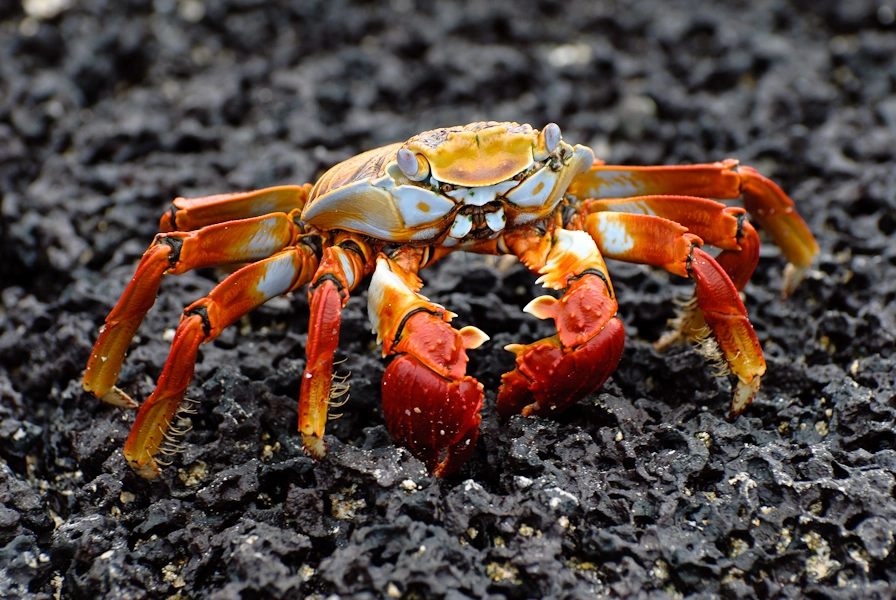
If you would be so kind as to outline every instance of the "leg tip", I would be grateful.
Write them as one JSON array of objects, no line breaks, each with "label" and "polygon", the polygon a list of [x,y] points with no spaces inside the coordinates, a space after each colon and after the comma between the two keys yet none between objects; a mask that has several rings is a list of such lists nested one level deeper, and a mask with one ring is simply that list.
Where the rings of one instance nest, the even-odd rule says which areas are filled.
[{"label": "leg tip", "polygon": [[320,460],[324,458],[326,454],[326,446],[323,438],[313,434],[303,434],[303,449],[306,454],[316,460]]},{"label": "leg tip", "polygon": [[129,463],[132,469],[140,476],[148,480],[151,480],[157,477],[161,472],[161,470],[154,459],[150,458],[146,464],[140,465],[136,460],[129,460]]},{"label": "leg tip", "polygon": [[682,343],[685,341],[681,331],[674,329],[666,332],[656,341],[653,344],[654,349],[660,353],[664,352],[674,345]]},{"label": "leg tip", "polygon": [[727,418],[730,423],[736,420],[751,404],[760,387],[760,376],[754,376],[750,381],[746,382],[742,380],[738,381],[732,401],[731,409]]},{"label": "leg tip", "polygon": [[792,263],[788,263],[785,268],[783,274],[783,285],[781,294],[782,299],[786,299],[793,293],[805,277],[808,270],[808,266],[797,266]]},{"label": "leg tip", "polygon": [[130,409],[135,409],[140,407],[139,403],[134,400],[122,390],[116,386],[114,386],[98,398],[106,403],[123,408]]}]

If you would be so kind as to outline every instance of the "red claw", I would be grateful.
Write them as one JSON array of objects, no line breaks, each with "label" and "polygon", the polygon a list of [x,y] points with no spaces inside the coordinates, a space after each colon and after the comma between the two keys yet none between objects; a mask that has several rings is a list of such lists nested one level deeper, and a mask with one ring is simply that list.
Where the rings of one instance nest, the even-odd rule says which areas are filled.
[{"label": "red claw", "polygon": [[557,335],[524,346],[514,345],[509,348],[517,353],[517,368],[503,376],[498,396],[497,408],[501,418],[508,418],[514,414],[546,416],[559,413],[579,401],[602,385],[618,366],[624,346],[624,329],[620,320],[612,317],[599,333],[580,346],[570,349],[563,348]]},{"label": "red claw", "polygon": [[464,374],[467,360],[465,348],[469,346],[467,331],[457,332],[439,318],[422,310],[408,318],[401,341],[396,344],[395,351],[399,354],[386,370],[382,382],[382,400],[385,419],[393,438],[420,459],[435,476],[444,477],[457,470],[471,454],[477,440],[483,396],[482,385],[473,378]]},{"label": "red claw", "polygon": [[510,344],[504,348],[517,354],[516,368],[503,376],[497,400],[497,408],[501,418],[508,418],[514,414],[546,416],[559,413],[597,389],[617,368],[624,346],[624,328],[620,320],[615,317],[617,306],[603,278],[590,274],[572,281],[560,300],[544,295],[531,303],[524,309],[538,318],[554,320],[558,334],[527,345]]},{"label": "red claw", "polygon": [[444,477],[457,470],[471,454],[477,440],[483,394],[482,385],[468,375],[457,381],[451,381],[442,377],[424,365],[415,357],[406,354],[398,357],[390,364],[384,375],[382,385],[383,412],[392,437],[420,459],[435,476]]}]

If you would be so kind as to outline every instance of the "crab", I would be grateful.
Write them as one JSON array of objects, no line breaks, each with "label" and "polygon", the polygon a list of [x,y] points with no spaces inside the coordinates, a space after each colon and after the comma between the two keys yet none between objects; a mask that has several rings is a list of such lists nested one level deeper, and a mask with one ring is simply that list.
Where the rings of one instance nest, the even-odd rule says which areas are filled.
[{"label": "crab", "polygon": [[[480,122],[424,132],[405,141],[365,152],[332,167],[314,184],[278,186],[249,192],[176,199],[160,220],[160,229],[98,337],[83,378],[83,388],[110,404],[139,409],[123,450],[128,463],[140,475],[150,479],[160,474],[160,449],[180,431],[172,425],[193,376],[197,350],[260,304],[308,285],[310,307],[307,358],[299,392],[298,426],[306,453],[318,459],[325,455],[324,436],[329,407],[347,386],[332,373],[343,308],[357,285],[371,275],[368,293],[369,319],[384,357],[393,356],[382,379],[382,414],[394,440],[420,459],[433,474],[443,477],[457,470],[471,454],[479,434],[484,387],[466,372],[467,354],[490,338],[474,325],[456,329],[450,323],[456,315],[422,295],[419,270],[456,251],[515,256],[558,296],[535,297],[523,310],[540,319],[553,319],[557,333],[540,341],[505,346],[515,354],[515,369],[503,375],[496,402],[498,416],[558,414],[598,389],[616,369],[622,355],[625,335],[605,258],[654,266],[694,281],[695,292],[656,347],[689,341],[736,380],[729,416],[733,420],[751,404],[767,366],[740,295],[757,265],[761,240],[746,215],[750,213],[789,259],[783,275],[783,296],[792,293],[818,253],[817,243],[790,200],[775,183],[732,159],[710,164],[641,167],[604,165],[587,146],[566,144],[554,122],[540,129],[507,122]],[[140,405],[116,385],[126,350],[157,295],[163,275],[222,265],[239,265],[208,294],[185,309],[154,392]],[[701,248],[705,244],[721,250],[715,257]],[[743,206],[730,206],[720,200],[741,199]]]}]

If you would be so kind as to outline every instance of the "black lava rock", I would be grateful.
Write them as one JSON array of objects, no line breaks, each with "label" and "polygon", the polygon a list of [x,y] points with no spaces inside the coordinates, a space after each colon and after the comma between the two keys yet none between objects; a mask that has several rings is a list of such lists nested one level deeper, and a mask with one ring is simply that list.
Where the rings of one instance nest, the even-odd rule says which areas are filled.
[{"label": "black lava rock", "polygon": [[[724,2],[715,0],[386,2],[207,0],[0,2],[0,595],[4,598],[564,598],[893,598],[896,584],[896,7],[893,0]],[[479,325],[493,340],[470,354],[469,372],[486,385],[481,439],[460,473],[439,481],[389,438],[378,401],[383,365],[368,326],[364,282],[344,310],[338,374],[350,373],[351,397],[328,431],[329,457],[316,463],[302,453],[295,406],[305,359],[308,301],[302,292],[267,304],[200,349],[181,451],[152,483],[135,476],[120,453],[134,414],[102,404],[81,390],[80,378],[100,326],[125,287],[172,199],[312,181],[337,161],[424,130],[488,119],[560,125],[567,142],[588,144],[609,163],[670,164],[737,158],[773,178],[792,196],[822,248],[816,263],[791,298],[779,299],[784,261],[763,236],[762,258],[743,296],[769,364],[757,401],[736,422],[724,420],[732,389],[692,348],[652,349],[691,282],[636,266],[609,263],[628,341],[619,369],[602,389],[554,420],[516,417],[501,423],[493,405],[501,374],[514,366],[503,346],[551,335],[550,325],[520,312],[532,297],[544,293],[525,268],[472,256],[452,256],[423,273],[425,294],[459,314],[456,325]],[[221,274],[204,270],[168,278],[129,351],[118,385],[140,401],[153,391],[183,307],[208,293]]]}]

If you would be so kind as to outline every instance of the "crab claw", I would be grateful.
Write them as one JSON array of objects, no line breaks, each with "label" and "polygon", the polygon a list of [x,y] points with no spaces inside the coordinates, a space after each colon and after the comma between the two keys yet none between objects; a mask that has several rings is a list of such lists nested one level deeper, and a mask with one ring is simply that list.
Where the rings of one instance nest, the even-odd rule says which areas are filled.
[{"label": "crab claw", "polygon": [[435,476],[444,477],[457,470],[471,454],[477,440],[483,396],[482,385],[473,378],[464,374],[467,360],[466,349],[476,347],[487,338],[475,328],[465,328],[458,332],[436,316],[421,310],[407,319],[402,336],[394,350],[399,354],[387,368],[382,381],[382,401],[385,420],[393,438],[420,459]]},{"label": "crab claw", "polygon": [[504,348],[517,354],[516,369],[503,375],[496,408],[502,418],[508,418],[514,414],[546,416],[558,413],[576,403],[601,386],[615,370],[620,360],[624,344],[624,331],[621,321],[614,318],[595,336],[582,345],[572,349],[564,348],[557,335],[526,345],[511,344]]},{"label": "crab claw", "polygon": [[482,385],[468,375],[459,381],[450,381],[437,374],[413,356],[403,355],[395,359],[385,371],[382,386],[384,415],[393,438],[420,459],[435,476],[444,477],[457,470],[471,454],[477,440],[483,394]]},{"label": "crab claw", "polygon": [[503,419],[515,414],[545,416],[558,413],[579,401],[602,385],[618,366],[624,346],[624,328],[621,321],[615,317],[615,301],[605,294],[606,287],[598,277],[590,276],[575,281],[561,300],[545,296],[527,306],[527,311],[541,318],[554,318],[558,328],[558,334],[527,345],[511,344],[504,348],[517,354],[515,369],[503,375],[496,408]]}]

